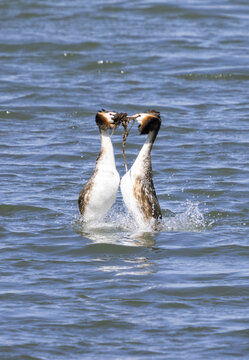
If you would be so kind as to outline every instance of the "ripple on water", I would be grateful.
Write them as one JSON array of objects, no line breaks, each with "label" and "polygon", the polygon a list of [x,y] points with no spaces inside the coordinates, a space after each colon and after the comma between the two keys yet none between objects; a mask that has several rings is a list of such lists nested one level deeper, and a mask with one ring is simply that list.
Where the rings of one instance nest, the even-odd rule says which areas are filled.
[{"label": "ripple on water", "polygon": [[15,214],[20,212],[33,213],[37,213],[46,212],[50,209],[46,208],[43,208],[38,206],[34,206],[22,204],[18,205],[0,204],[0,216],[7,217],[15,215]]},{"label": "ripple on water", "polygon": [[233,68],[215,69],[195,71],[189,71],[188,73],[178,74],[177,76],[181,78],[181,77],[187,80],[198,81],[204,80],[215,81],[223,80],[227,81],[231,80],[232,81],[236,80],[240,81],[244,81],[249,80],[248,69],[249,68],[241,68],[237,67],[239,68]]},{"label": "ripple on water", "polygon": [[[1,31],[0,36],[0,103],[1,169],[0,210],[1,340],[0,355],[1,359],[114,359],[225,359],[246,358],[248,351],[248,198],[247,194],[248,180],[248,1],[222,1],[216,6],[211,0],[186,2],[144,1],[130,2],[110,1],[14,1],[2,0],[0,4]],[[102,222],[85,225],[78,215],[77,198],[83,183],[90,177],[100,146],[99,134],[93,117],[100,107],[133,113],[154,108],[162,112],[162,125],[152,151],[154,182],[163,213],[162,230],[139,229],[124,209],[120,192],[115,206]],[[144,141],[134,125],[127,141],[127,162],[131,165]],[[117,169],[122,177],[124,171],[122,152],[122,127],[113,136]]]}]

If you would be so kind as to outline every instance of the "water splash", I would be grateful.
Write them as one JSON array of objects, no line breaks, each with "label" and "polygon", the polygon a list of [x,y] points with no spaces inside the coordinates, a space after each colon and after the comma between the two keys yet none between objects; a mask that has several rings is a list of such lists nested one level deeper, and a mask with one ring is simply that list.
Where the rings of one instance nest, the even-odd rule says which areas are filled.
[{"label": "water splash", "polygon": [[126,212],[124,208],[119,208],[115,205],[109,212],[107,216],[101,221],[97,221],[85,222],[83,216],[77,216],[72,223],[72,226],[76,232],[81,234],[85,237],[97,243],[106,243],[119,244],[129,246],[137,246],[141,245],[146,246],[150,246],[154,245],[155,241],[151,235],[151,230],[145,229],[140,229],[135,222],[131,215]]},{"label": "water splash", "polygon": [[[101,221],[85,222],[82,216],[77,216],[72,225],[75,231],[95,242],[105,242],[133,246],[153,246],[155,243],[155,235],[159,232],[193,232],[206,230],[207,226],[204,216],[200,210],[197,203],[188,202],[186,209],[183,213],[175,214],[170,212],[170,216],[164,216],[159,228],[155,231],[150,225],[142,228],[137,225],[131,215],[127,213],[123,207],[114,206],[109,212],[107,216]],[[167,211],[163,212],[167,215]]]},{"label": "water splash", "polygon": [[206,229],[207,227],[207,223],[205,220],[204,216],[200,210],[198,206],[200,204],[196,203],[188,202],[186,204],[186,209],[183,213],[175,214],[175,216],[169,217],[165,217],[163,220],[163,230],[166,231],[172,231],[177,232],[175,231],[184,232],[191,232],[202,231]]}]

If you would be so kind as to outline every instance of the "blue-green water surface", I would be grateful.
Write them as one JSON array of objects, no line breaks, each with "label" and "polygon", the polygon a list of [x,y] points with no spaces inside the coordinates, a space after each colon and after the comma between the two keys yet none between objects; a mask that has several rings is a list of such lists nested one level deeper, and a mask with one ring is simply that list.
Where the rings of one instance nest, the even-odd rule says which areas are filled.
[{"label": "blue-green water surface", "polygon": [[[148,0],[126,1],[103,1],[1,0],[0,5],[0,209],[0,360],[115,359],[223,359],[249,359],[249,198],[248,194],[249,172],[249,2],[241,0],[201,1],[156,1]],[[94,119],[96,112],[102,107],[131,114],[150,109],[161,111],[162,125],[154,146],[152,155],[155,186],[164,216],[162,232],[147,232],[136,229],[133,219],[125,212],[120,191],[115,204],[103,222],[87,227],[83,226],[78,213],[77,197],[83,185],[91,175],[100,146],[99,134]],[[144,141],[134,125],[127,140],[126,155],[130,167]],[[117,168],[122,177],[125,171],[122,153],[122,127],[113,136]]]}]

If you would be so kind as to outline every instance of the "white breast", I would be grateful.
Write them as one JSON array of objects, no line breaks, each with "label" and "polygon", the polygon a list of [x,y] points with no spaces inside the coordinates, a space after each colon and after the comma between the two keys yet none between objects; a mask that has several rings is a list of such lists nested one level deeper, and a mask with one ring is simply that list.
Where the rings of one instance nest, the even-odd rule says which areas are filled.
[{"label": "white breast", "polygon": [[133,189],[134,187],[135,179],[137,175],[131,169],[122,177],[120,185],[124,203],[128,210],[134,218],[136,222],[139,226],[144,227],[148,225],[143,216],[143,213],[141,209],[141,205],[135,198]]},{"label": "white breast", "polygon": [[116,169],[115,161],[112,143],[110,137],[106,132],[101,132],[101,151],[97,160],[95,170],[91,179],[90,182],[89,190],[86,196],[84,212],[83,216],[85,221],[89,221],[100,220],[104,217],[111,207],[115,201],[119,185],[120,179],[119,175]]},{"label": "white breast", "polygon": [[84,220],[87,221],[99,220],[103,218],[109,210],[115,201],[119,185],[120,179],[119,175],[116,168],[109,168],[105,169],[100,167],[94,178],[93,183],[90,193],[89,201],[85,209]]}]

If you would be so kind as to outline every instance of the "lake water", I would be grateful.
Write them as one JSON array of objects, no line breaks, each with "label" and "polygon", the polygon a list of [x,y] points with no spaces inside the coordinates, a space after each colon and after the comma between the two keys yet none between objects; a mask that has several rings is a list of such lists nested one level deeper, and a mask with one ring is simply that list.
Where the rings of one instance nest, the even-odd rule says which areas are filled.
[{"label": "lake water", "polygon": [[[0,159],[1,174],[0,205],[0,318],[0,360],[89,359],[249,359],[249,208],[248,203],[249,155],[249,4],[248,0],[168,1],[139,0],[135,1],[102,1],[2,0],[0,4]],[[100,146],[99,134],[94,120],[96,112],[102,107],[131,114],[150,109],[161,111],[162,125],[152,152],[155,187],[164,216],[164,228],[159,232],[136,230],[133,219],[125,212],[120,191],[114,206],[103,222],[90,227],[83,226],[78,212],[77,197],[83,185],[91,175]],[[127,160],[130,167],[144,140],[134,125],[127,141]],[[122,177],[125,171],[122,153],[122,127],[113,136],[118,171]]]}]

